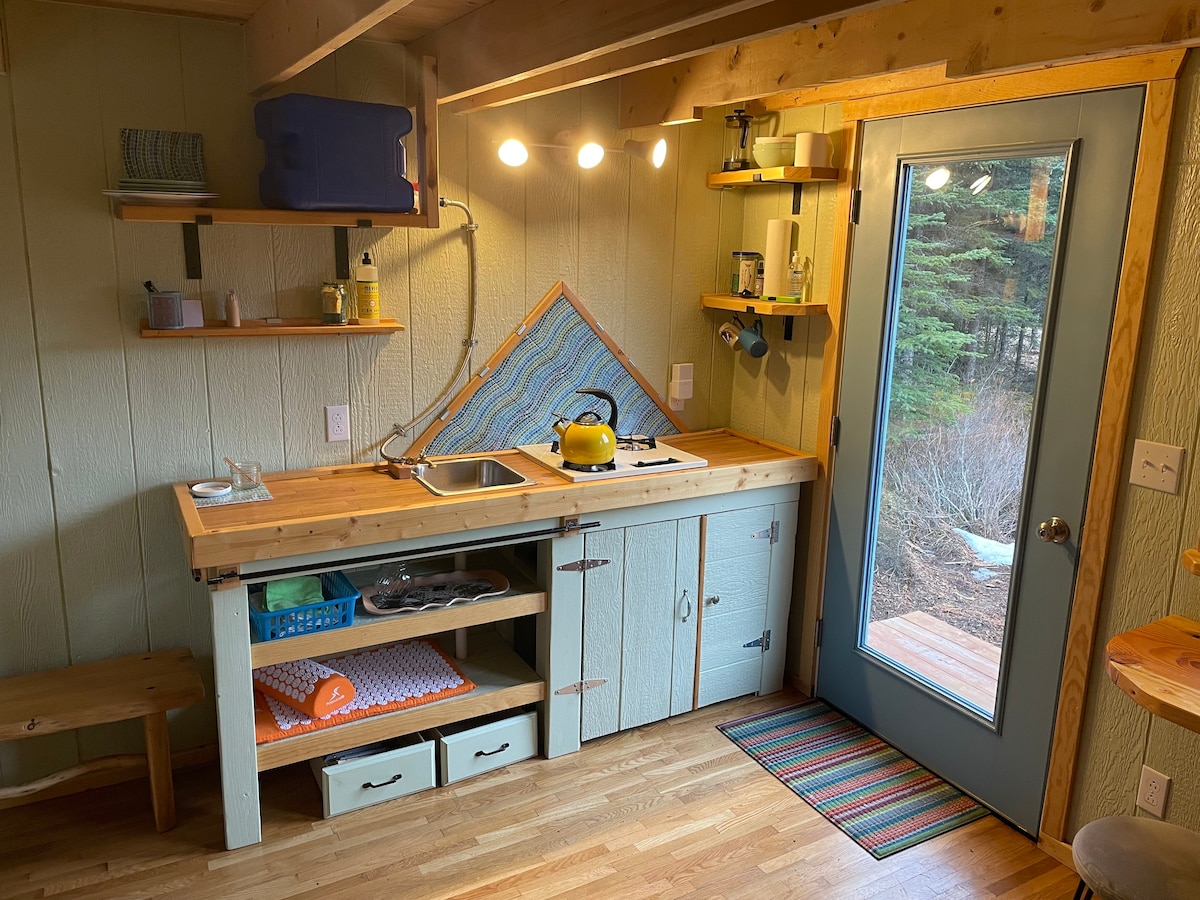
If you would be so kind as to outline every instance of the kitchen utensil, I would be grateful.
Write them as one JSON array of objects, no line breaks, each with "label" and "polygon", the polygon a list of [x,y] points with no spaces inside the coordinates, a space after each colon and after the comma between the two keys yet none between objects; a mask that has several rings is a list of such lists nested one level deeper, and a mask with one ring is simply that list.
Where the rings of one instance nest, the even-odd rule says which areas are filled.
[{"label": "kitchen utensil", "polygon": [[751,168],[749,134],[754,117],[746,113],[744,109],[735,109],[733,114],[725,116],[726,131],[725,154],[722,166],[722,171],[739,171]]},{"label": "kitchen utensil", "polygon": [[597,471],[612,468],[616,443],[616,431],[618,416],[617,406],[613,397],[605,391],[597,389],[581,389],[576,393],[593,395],[605,400],[610,405],[610,415],[606,424],[598,412],[590,410],[582,413],[573,421],[569,421],[560,412],[553,427],[558,435],[564,466],[582,471]]}]

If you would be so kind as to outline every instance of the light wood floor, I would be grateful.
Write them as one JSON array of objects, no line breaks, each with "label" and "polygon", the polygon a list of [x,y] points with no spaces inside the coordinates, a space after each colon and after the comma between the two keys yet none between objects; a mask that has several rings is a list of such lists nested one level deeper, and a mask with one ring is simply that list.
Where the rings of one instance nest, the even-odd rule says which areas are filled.
[{"label": "light wood floor", "polygon": [[216,767],[180,772],[176,777],[179,826],[162,836],[154,832],[146,784],[119,785],[0,812],[0,897],[200,898],[448,898],[627,897],[786,898],[1070,898],[1075,876],[992,816],[877,862],[715,730],[715,724],[798,700],[789,693],[731,702],[586,744],[582,752],[554,760],[532,760],[466,782],[322,821],[319,793],[308,767],[297,765],[261,774],[264,842],[254,847],[224,851]]},{"label": "light wood floor", "polygon": [[923,612],[912,612],[901,616],[869,623],[867,645],[990,713],[994,709],[1001,653],[999,648]]}]

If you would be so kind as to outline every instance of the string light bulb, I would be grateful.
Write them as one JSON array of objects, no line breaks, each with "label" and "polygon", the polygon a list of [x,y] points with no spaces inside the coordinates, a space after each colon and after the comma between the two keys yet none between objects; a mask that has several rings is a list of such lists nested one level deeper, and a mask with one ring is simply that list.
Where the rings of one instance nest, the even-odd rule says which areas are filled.
[{"label": "string light bulb", "polygon": [[600,144],[590,141],[580,147],[577,154],[577,161],[580,167],[586,169],[591,169],[596,167],[603,159],[605,155],[605,150]]},{"label": "string light bulb", "polygon": [[527,162],[529,155],[528,150],[522,142],[514,138],[510,138],[501,143],[498,150],[499,159],[506,165],[512,167],[520,167]]}]

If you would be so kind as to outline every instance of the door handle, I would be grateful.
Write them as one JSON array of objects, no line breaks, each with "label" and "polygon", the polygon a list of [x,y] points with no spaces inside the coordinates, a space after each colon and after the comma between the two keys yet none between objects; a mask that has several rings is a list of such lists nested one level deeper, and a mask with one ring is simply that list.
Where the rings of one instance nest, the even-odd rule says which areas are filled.
[{"label": "door handle", "polygon": [[689,619],[692,613],[692,601],[686,588],[683,590],[683,599],[686,603],[685,613],[682,618],[682,622],[686,623]]},{"label": "door handle", "polygon": [[714,596],[707,598],[705,602],[709,605],[714,605],[719,604],[720,600],[719,594]]},{"label": "door handle", "polygon": [[1049,520],[1041,523],[1038,528],[1038,536],[1043,542],[1061,544],[1066,542],[1070,536],[1070,529],[1066,521],[1057,516],[1052,516]]}]

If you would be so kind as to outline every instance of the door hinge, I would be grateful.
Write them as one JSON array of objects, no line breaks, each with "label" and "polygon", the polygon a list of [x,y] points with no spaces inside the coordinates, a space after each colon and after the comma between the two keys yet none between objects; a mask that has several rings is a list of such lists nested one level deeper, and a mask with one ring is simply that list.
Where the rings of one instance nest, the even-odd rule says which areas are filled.
[{"label": "door hinge", "polygon": [[769,528],[753,533],[749,536],[753,539],[769,539],[769,544],[774,544],[778,542],[779,538],[779,521],[772,522]]},{"label": "door hinge", "polygon": [[555,690],[555,695],[581,694],[585,691],[598,687],[606,683],[607,679],[592,679],[576,682]]},{"label": "door hinge", "polygon": [[840,438],[840,432],[841,424],[839,416],[834,416],[831,425],[831,436],[830,441],[831,447],[836,448],[839,446]]},{"label": "door hinge", "polygon": [[760,647],[762,652],[767,652],[770,648],[771,629],[766,629],[760,638],[742,645],[746,648]]},{"label": "door hinge", "polygon": [[576,572],[585,571],[609,564],[610,559],[586,558],[557,566],[558,571]]},{"label": "door hinge", "polygon": [[861,189],[854,189],[851,194],[850,213],[850,222],[855,225],[859,224],[861,208],[862,193]]},{"label": "door hinge", "polygon": [[823,618],[816,619],[815,628],[815,636],[814,645],[817,649],[821,647],[823,638]]}]

